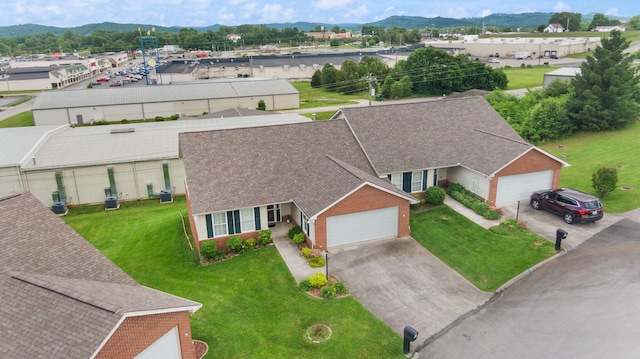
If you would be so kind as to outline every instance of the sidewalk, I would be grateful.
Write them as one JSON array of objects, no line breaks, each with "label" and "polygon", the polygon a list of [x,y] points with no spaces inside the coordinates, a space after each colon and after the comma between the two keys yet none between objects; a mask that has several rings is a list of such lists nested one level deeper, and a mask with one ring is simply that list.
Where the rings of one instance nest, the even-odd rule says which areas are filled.
[{"label": "sidewalk", "polygon": [[289,269],[291,273],[297,282],[308,277],[317,272],[324,272],[324,267],[316,268],[310,267],[295,244],[286,236],[288,230],[292,226],[280,222],[276,227],[271,228],[273,242]]},{"label": "sidewalk", "polygon": [[466,207],[459,202],[446,195],[444,203],[448,206],[466,217],[470,220],[487,229],[494,226],[499,225],[501,220],[505,218],[509,218],[508,211],[505,211],[505,215],[503,218],[496,220],[489,220],[477,214],[472,210]]}]

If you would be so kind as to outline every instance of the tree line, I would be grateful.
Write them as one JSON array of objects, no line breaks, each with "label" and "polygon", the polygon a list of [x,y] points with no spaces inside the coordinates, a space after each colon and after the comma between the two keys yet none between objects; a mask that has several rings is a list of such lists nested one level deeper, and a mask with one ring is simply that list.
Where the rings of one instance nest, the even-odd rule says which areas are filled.
[{"label": "tree line", "polygon": [[407,59],[399,61],[391,68],[379,58],[364,56],[360,62],[346,60],[339,70],[330,64],[325,64],[323,68],[316,70],[311,79],[311,86],[348,94],[368,91],[369,86],[376,89],[376,93],[382,94],[386,99],[393,99],[409,97],[416,95],[447,95],[453,92],[462,92],[473,89],[493,90],[507,88],[507,77],[501,69],[496,69],[482,62],[473,60],[464,55],[452,55],[443,50],[428,47],[418,49],[410,54]]}]

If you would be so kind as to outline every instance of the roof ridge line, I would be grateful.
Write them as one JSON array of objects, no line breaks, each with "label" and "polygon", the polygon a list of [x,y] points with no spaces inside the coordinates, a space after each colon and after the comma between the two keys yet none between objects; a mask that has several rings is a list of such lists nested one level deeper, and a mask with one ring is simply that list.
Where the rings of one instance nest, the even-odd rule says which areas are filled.
[{"label": "roof ridge line", "polygon": [[482,130],[475,128],[473,128],[473,130],[479,132],[490,135],[496,137],[501,138],[512,142],[533,146],[525,141],[513,139],[511,138],[500,135],[487,131]]},{"label": "roof ridge line", "polygon": [[[118,313],[122,308],[119,306],[97,298],[90,295],[80,293],[73,289],[63,285],[50,283],[39,277],[43,276],[55,278],[68,279],[72,279],[74,278],[47,275],[33,274],[12,271],[8,274],[13,278],[21,281],[59,294],[75,300],[92,306],[101,309],[114,313]],[[76,279],[79,280],[94,282],[100,282],[98,281],[80,279]],[[119,284],[123,286],[128,284]]]}]

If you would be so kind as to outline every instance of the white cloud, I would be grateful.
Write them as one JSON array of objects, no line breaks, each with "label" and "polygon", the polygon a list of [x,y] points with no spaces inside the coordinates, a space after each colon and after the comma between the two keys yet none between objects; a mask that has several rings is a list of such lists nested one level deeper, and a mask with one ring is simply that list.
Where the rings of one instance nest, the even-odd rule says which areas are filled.
[{"label": "white cloud", "polygon": [[619,16],[619,12],[617,8],[611,8],[607,10],[606,9],[605,15],[610,16]]},{"label": "white cloud", "polygon": [[492,14],[492,11],[489,9],[484,9],[486,10],[482,10],[478,15],[478,17],[484,17],[488,16]]},{"label": "white cloud", "polygon": [[555,13],[556,12],[567,12],[571,10],[571,7],[567,4],[561,1],[557,3],[556,4],[553,9]]},{"label": "white cloud", "polygon": [[452,8],[448,8],[447,11],[447,17],[456,18],[460,18],[469,17],[468,13],[466,9],[462,7],[456,7]]},{"label": "white cloud", "polygon": [[386,13],[390,13],[394,11],[396,9],[392,6],[388,7],[383,11]]},{"label": "white cloud", "polygon": [[320,1],[313,2],[313,7],[323,10],[329,10],[338,8],[342,8],[349,7],[353,0],[318,0]]},{"label": "white cloud", "polygon": [[62,14],[62,10],[59,7],[55,6],[47,6],[46,8],[47,12],[54,15],[59,16]]},{"label": "white cloud", "polygon": [[246,2],[246,0],[229,0],[229,4],[230,4],[235,6],[240,5]]},{"label": "white cloud", "polygon": [[343,18],[345,19],[349,19],[349,21],[352,21],[363,18],[369,14],[369,11],[366,5],[362,5],[358,7],[350,10],[345,13],[344,14]]},{"label": "white cloud", "polygon": [[261,24],[262,23],[285,22],[293,20],[296,14],[295,10],[291,8],[283,9],[281,5],[265,5],[260,12],[261,13],[260,20]]}]

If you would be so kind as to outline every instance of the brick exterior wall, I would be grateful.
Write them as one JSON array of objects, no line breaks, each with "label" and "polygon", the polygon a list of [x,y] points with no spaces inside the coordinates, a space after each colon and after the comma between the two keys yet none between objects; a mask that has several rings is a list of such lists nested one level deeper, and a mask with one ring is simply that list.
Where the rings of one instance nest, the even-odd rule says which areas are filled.
[{"label": "brick exterior wall", "polygon": [[317,217],[315,224],[315,248],[323,250],[327,248],[326,227],[326,218],[332,216],[392,207],[399,206],[398,231],[398,237],[410,236],[409,219],[410,209],[408,200],[378,189],[369,185],[366,185],[361,188],[326,211]]},{"label": "brick exterior wall", "polygon": [[557,188],[559,187],[562,164],[559,162],[535,150],[531,150],[526,154],[506,167],[499,171],[493,179],[491,179],[487,203],[491,205],[495,204],[497,193],[498,181],[499,177],[506,176],[549,170],[553,170],[552,188]]},{"label": "brick exterior wall", "polygon": [[182,357],[182,359],[196,359],[195,347],[192,341],[189,313],[186,311],[180,312],[130,317],[124,320],[97,355],[95,359],[122,359],[133,358],[139,354],[161,337],[177,325]]}]

